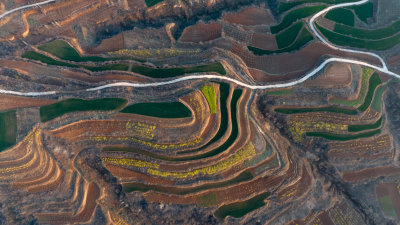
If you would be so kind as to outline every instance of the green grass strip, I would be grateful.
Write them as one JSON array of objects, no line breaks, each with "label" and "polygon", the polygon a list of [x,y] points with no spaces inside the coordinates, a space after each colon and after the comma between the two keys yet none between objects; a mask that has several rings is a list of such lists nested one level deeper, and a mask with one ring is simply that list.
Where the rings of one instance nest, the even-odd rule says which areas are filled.
[{"label": "green grass strip", "polygon": [[154,117],[165,118],[183,118],[192,116],[191,112],[183,103],[179,102],[149,102],[147,103],[139,103],[131,105],[128,106],[121,111],[123,113],[127,113],[136,114]]},{"label": "green grass strip", "polygon": [[285,48],[289,46],[296,40],[299,33],[304,25],[304,22],[301,21],[301,22],[296,23],[287,29],[280,33],[275,36],[276,41],[279,49]]},{"label": "green grass strip", "polygon": [[383,118],[382,116],[379,120],[372,124],[368,124],[354,125],[349,125],[348,128],[348,132],[358,132],[366,130],[376,129],[379,128],[382,124]]},{"label": "green grass strip", "polygon": [[219,154],[223,152],[227,149],[234,143],[237,138],[239,131],[238,127],[237,114],[237,105],[241,95],[243,91],[240,89],[236,89],[238,90],[235,90],[232,97],[231,106],[232,129],[231,133],[229,137],[223,144],[216,148],[210,151],[206,152],[202,154],[191,156],[180,158],[177,159],[180,161],[184,161],[201,159],[211,157]]},{"label": "green grass strip", "polygon": [[309,108],[277,108],[276,107],[275,112],[286,114],[296,114],[300,113],[317,112],[328,112],[344,114],[349,115],[355,115],[357,114],[357,110],[353,109],[348,109],[331,106],[326,106],[328,107]]},{"label": "green grass strip", "polygon": [[[189,73],[212,72],[216,72],[222,75],[226,74],[225,70],[221,63],[217,62],[210,64],[190,67],[168,68],[153,68],[137,65],[132,66],[131,72],[133,72],[154,78],[167,78],[184,75],[184,74]],[[94,72],[114,70],[123,71],[129,71],[129,64],[110,64],[102,66],[96,66],[78,65],[55,60],[51,58],[36,52],[32,51],[28,51],[22,55],[22,57],[34,60],[40,61],[49,65],[62,66],[77,68],[83,68]]]},{"label": "green grass strip", "polygon": [[202,147],[190,150],[182,151],[181,151],[176,154],[182,154],[191,153],[195,152],[200,151],[206,148],[210,145],[214,143],[224,136],[228,128],[229,121],[229,117],[227,107],[230,87],[229,84],[225,83],[219,83],[220,85],[220,108],[221,120],[219,128],[216,135],[206,144]]},{"label": "green grass strip", "polygon": [[217,97],[213,86],[206,85],[201,88],[203,94],[206,98],[208,103],[211,114],[215,114],[217,111]]},{"label": "green grass strip", "polygon": [[145,184],[137,182],[127,183],[123,184],[123,190],[127,193],[138,191],[142,192],[153,191],[164,193],[179,195],[184,195],[198,192],[211,189],[226,187],[239,183],[250,180],[254,178],[252,174],[249,170],[245,170],[237,176],[231,179],[224,181],[209,183],[193,187],[171,187]]},{"label": "green grass strip", "polygon": [[115,110],[121,107],[127,103],[127,100],[118,98],[104,98],[102,99],[91,100],[75,99],[69,99],[63,100],[54,104],[44,106],[40,107],[40,113],[41,121],[44,122],[48,121],[63,115],[67,113],[82,111],[108,111]]},{"label": "green grass strip", "polygon": [[256,47],[248,46],[248,49],[254,53],[252,54],[259,55],[264,55],[277,54],[281,53],[290,52],[298,50],[304,46],[309,42],[313,40],[313,37],[306,27],[304,27],[294,44],[286,48],[281,49],[273,51],[266,50],[257,48]]},{"label": "green grass strip", "polygon": [[369,80],[369,86],[367,94],[364,100],[364,102],[358,109],[358,110],[363,112],[364,111],[369,107],[374,96],[375,91],[378,86],[382,83],[378,74],[376,73],[374,73]]},{"label": "green grass strip", "polygon": [[14,109],[13,111],[9,111],[0,113],[0,151],[4,150],[10,147],[16,143],[17,131],[17,123],[16,112]]},{"label": "green grass strip", "polygon": [[289,10],[299,5],[307,3],[319,3],[332,4],[336,4],[348,2],[354,2],[359,0],[356,0],[318,0],[299,0],[301,1],[287,2],[279,2],[278,11],[280,14]]},{"label": "green grass strip", "polygon": [[40,62],[48,64],[48,65],[63,66],[75,68],[77,68],[80,66],[72,64],[59,61],[53,59],[42,54],[32,51],[27,51],[21,56],[24,58],[40,61]]},{"label": "green grass strip", "polygon": [[347,9],[341,8],[336,8],[338,9],[334,9],[328,12],[325,17],[326,18],[330,20],[334,21],[337,23],[344,24],[348,26],[354,26],[354,15],[352,11]]},{"label": "green grass strip", "polygon": [[340,24],[336,24],[333,31],[339,34],[350,36],[355,38],[371,40],[377,40],[387,38],[392,36],[399,32],[400,32],[400,19],[389,26],[382,28],[373,30],[357,28],[352,27]]},{"label": "green grass strip", "polygon": [[145,0],[145,4],[146,2],[147,7],[151,7],[163,1],[164,0]]},{"label": "green grass strip", "polygon": [[364,49],[371,50],[381,51],[389,49],[400,43],[400,34],[384,39],[378,40],[367,40],[355,38],[336,33],[324,28],[318,24],[316,24],[316,26],[319,30],[328,40],[334,44],[341,46],[345,46]]},{"label": "green grass strip", "polygon": [[351,7],[349,8],[352,9],[353,9],[357,16],[360,20],[367,24],[368,22],[368,18],[372,18],[373,16],[373,4],[371,1],[365,4]]},{"label": "green grass strip", "polygon": [[270,194],[269,192],[265,192],[247,200],[233,203],[221,206],[214,213],[214,215],[218,218],[222,220],[227,216],[231,216],[236,218],[240,218],[248,213],[260,208],[265,205],[264,199],[265,200]]},{"label": "green grass strip", "polygon": [[352,100],[342,99],[334,99],[330,100],[330,103],[338,104],[355,107],[363,103],[364,100],[368,90],[369,78],[371,77],[373,70],[365,67],[362,72],[361,79],[361,88],[358,97],[357,95],[357,99]]},{"label": "green grass strip", "polygon": [[62,40],[56,40],[51,42],[38,46],[38,49],[49,53],[61,59],[66,60],[77,62],[86,62],[90,61],[95,62],[103,62],[108,61],[111,59],[97,56],[91,56],[83,57],[70,45],[66,42]]},{"label": "green grass strip", "polygon": [[350,135],[335,134],[323,132],[306,132],[306,136],[322,137],[323,138],[330,140],[338,141],[342,141],[355,140],[355,139],[371,137],[381,133],[381,129],[376,129],[378,130],[373,130],[371,131],[358,134]]},{"label": "green grass strip", "polygon": [[275,34],[285,29],[291,25],[295,22],[300,19],[305,18],[318,12],[326,8],[326,6],[320,5],[318,6],[310,6],[297,9],[294,10],[289,12],[283,19],[281,23],[277,25],[270,28],[272,33]]},{"label": "green grass strip", "polygon": [[377,112],[381,112],[382,110],[382,97],[386,89],[386,85],[385,85],[378,87],[378,88],[375,93],[374,98],[371,105],[372,109],[373,109]]}]

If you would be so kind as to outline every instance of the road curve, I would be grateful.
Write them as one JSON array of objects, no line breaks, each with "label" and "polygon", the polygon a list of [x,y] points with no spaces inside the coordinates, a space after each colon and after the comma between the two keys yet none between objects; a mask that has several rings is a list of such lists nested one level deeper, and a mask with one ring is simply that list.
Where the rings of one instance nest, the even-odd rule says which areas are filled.
[{"label": "road curve", "polygon": [[[362,61],[340,58],[330,58],[321,63],[320,65],[300,78],[296,80],[284,83],[280,83],[265,85],[251,85],[232,78],[216,75],[190,75],[167,81],[148,83],[117,82],[83,90],[76,90],[79,91],[88,91],[86,92],[96,91],[108,88],[117,87],[136,87],[134,88],[161,86],[168,85],[191,80],[208,79],[231,82],[236,84],[239,86],[255,90],[290,87],[301,83],[305,81],[316,74],[328,64],[334,62],[340,62],[365,66],[387,74],[396,78],[400,79],[400,75],[388,70],[385,61],[378,55],[374,53],[341,48],[333,45],[326,40],[319,34],[314,25],[315,19],[327,12],[333,9],[341,7],[345,7],[364,4],[369,0],[362,0],[356,2],[344,3],[331,6],[319,12],[312,17],[309,22],[310,27],[316,36],[325,44],[331,48],[347,52],[363,54],[374,56],[380,60],[382,64],[382,68]],[[39,96],[54,95],[62,92],[53,91],[43,92],[22,92],[0,89],[0,94],[7,94],[23,96]],[[51,2],[55,2],[55,0],[50,0],[42,2],[24,6],[8,11],[0,15],[0,19],[5,16],[13,12],[32,7],[43,5]]]},{"label": "road curve", "polygon": [[6,16],[12,13],[25,9],[39,6],[47,4],[53,2],[55,2],[55,0],[48,0],[46,1],[45,1],[38,3],[31,4],[27,5],[12,9],[8,11],[7,11],[0,15],[0,19],[1,19]]}]

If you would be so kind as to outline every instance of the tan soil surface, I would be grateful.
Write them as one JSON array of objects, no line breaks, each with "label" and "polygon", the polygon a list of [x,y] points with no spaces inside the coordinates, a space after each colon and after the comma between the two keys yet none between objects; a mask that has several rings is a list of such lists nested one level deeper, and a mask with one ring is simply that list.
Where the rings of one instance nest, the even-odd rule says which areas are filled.
[{"label": "tan soil surface", "polygon": [[268,10],[256,7],[249,7],[251,8],[246,8],[241,10],[237,13],[230,14],[226,14],[223,16],[223,20],[225,20],[230,23],[232,23],[244,25],[250,25],[248,26],[254,25],[269,24],[273,22],[274,21],[272,16]]}]

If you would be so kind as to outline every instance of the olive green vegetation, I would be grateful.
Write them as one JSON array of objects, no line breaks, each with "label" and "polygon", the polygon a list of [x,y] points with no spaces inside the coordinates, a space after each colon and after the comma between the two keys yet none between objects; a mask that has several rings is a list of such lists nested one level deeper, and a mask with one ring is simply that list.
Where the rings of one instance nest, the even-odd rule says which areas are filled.
[{"label": "olive green vegetation", "polygon": [[49,53],[61,59],[66,60],[77,62],[102,62],[120,60],[127,60],[129,59],[141,62],[144,62],[144,60],[141,60],[130,57],[111,57],[89,56],[81,56],[71,45],[66,42],[62,40],[54,40],[54,41],[38,46],[38,49]]},{"label": "olive green vegetation", "polygon": [[217,111],[217,99],[215,91],[213,86],[206,85],[201,88],[203,94],[206,98],[208,103],[211,114],[215,114]]},{"label": "olive green vegetation", "polygon": [[392,200],[392,198],[388,195],[378,198],[381,208],[385,215],[398,219],[397,214],[396,214]]},{"label": "olive green vegetation", "polygon": [[[157,154],[136,148],[126,147],[111,146],[103,148],[103,151],[112,151],[129,152],[148,156],[156,159],[168,161],[181,161],[194,160],[203,157],[208,157],[219,153],[219,151],[223,150],[223,147],[233,143],[232,140],[236,139],[238,130],[235,134],[232,130],[234,137],[231,133],[232,138],[228,139],[228,141],[218,148],[210,152],[200,155],[196,156],[180,157],[179,158],[171,156]],[[178,152],[178,154],[182,154],[191,153],[203,150],[208,146],[217,141],[226,133],[228,126],[228,122],[227,100],[229,96],[229,84],[224,83],[220,83],[220,91],[221,113],[221,120],[220,124],[219,129],[216,134],[210,142],[199,148],[186,151]],[[236,101],[230,105],[235,105],[232,112],[232,118],[234,119],[232,123],[234,129],[236,123],[236,128],[237,130],[236,112],[237,94],[232,97],[232,101]]]},{"label": "olive green vegetation", "polygon": [[358,18],[365,23],[368,23],[368,18],[372,18],[373,16],[373,4],[371,1],[365,4],[351,7],[348,9],[353,9]]},{"label": "olive green vegetation", "polygon": [[342,8],[338,8],[330,11],[324,17],[337,23],[344,24],[350,26],[354,26],[354,15],[352,11],[347,9]]},{"label": "olive green vegetation", "polygon": [[382,117],[374,123],[370,124],[353,125],[349,125],[348,128],[348,132],[358,132],[366,130],[376,129],[380,127],[382,125],[383,117]]},{"label": "olive green vegetation", "polygon": [[347,135],[339,134],[335,134],[324,132],[306,132],[306,136],[322,137],[323,138],[330,140],[338,141],[342,141],[355,140],[355,139],[371,137],[381,133],[381,129],[376,129],[378,130],[374,130],[362,133],[356,134],[345,134]]},{"label": "olive green vegetation", "polygon": [[369,80],[369,85],[367,94],[364,100],[364,103],[357,109],[360,111],[365,111],[370,105],[375,92],[376,88],[382,83],[380,78],[378,74],[376,73],[374,73]]},{"label": "olive green vegetation", "polygon": [[192,116],[191,112],[183,103],[179,102],[148,102],[146,103],[139,103],[131,105],[128,106],[121,111],[123,113],[127,113],[136,114],[154,117],[165,118],[183,118]]},{"label": "olive green vegetation", "polygon": [[57,40],[38,46],[38,49],[49,53],[61,59],[66,60],[77,62],[85,62],[89,61],[98,62],[102,62],[110,60],[106,58],[95,56],[82,57],[75,49],[66,42],[62,40]]},{"label": "olive green vegetation", "polygon": [[379,86],[375,93],[374,98],[371,105],[372,109],[373,109],[377,112],[381,112],[382,108],[382,97],[386,89],[386,85]]},{"label": "olive green vegetation", "polygon": [[198,192],[211,189],[227,187],[241,182],[248,181],[254,178],[252,174],[249,170],[246,170],[241,173],[235,177],[231,179],[224,181],[209,183],[204,184],[192,187],[174,187],[154,185],[145,184],[138,182],[127,183],[123,184],[123,190],[127,193],[135,191],[145,192],[150,191],[160,192],[165,193],[179,195],[184,195]]},{"label": "olive green vegetation", "polygon": [[279,113],[288,114],[306,113],[309,112],[328,112],[345,114],[350,115],[355,115],[359,112],[358,111],[362,112],[366,110],[371,104],[376,88],[381,84],[381,81],[379,76],[376,72],[370,77],[369,81],[368,90],[366,93],[363,103],[357,108],[359,109],[348,109],[332,106],[313,108],[276,108],[275,111]]},{"label": "olive green vegetation", "polygon": [[201,159],[211,157],[219,154],[223,152],[231,146],[235,141],[238,135],[239,131],[238,127],[237,114],[237,109],[236,111],[238,101],[242,93],[242,89],[236,89],[238,90],[234,90],[231,102],[231,118],[232,128],[231,133],[228,139],[221,145],[214,149],[204,153],[192,156],[182,157],[183,158],[178,158],[177,161],[184,161]]},{"label": "olive green vegetation", "polygon": [[339,99],[331,99],[330,102],[331,103],[344,105],[349,106],[357,106],[363,103],[364,100],[368,90],[368,87],[369,79],[372,74],[373,70],[369,68],[365,67],[362,72],[361,79],[361,83],[360,92],[357,98],[358,99],[353,100]]},{"label": "olive green vegetation", "polygon": [[229,84],[225,83],[219,83],[220,85],[220,89],[219,87],[220,93],[220,109],[221,119],[219,128],[216,135],[206,144],[203,146],[199,148],[191,150],[183,151],[178,152],[178,154],[182,154],[191,153],[195,152],[200,151],[206,148],[210,145],[214,143],[224,136],[227,130],[229,121],[229,117],[227,108],[229,93]]},{"label": "olive green vegetation", "polygon": [[357,0],[351,0],[353,1],[347,0],[300,0],[302,1],[288,2],[279,2],[278,11],[280,13],[282,13],[295,7],[302,4],[307,3],[318,3],[333,4],[337,4],[341,3],[359,1]]},{"label": "olive green vegetation", "polygon": [[0,113],[0,151],[1,151],[15,144],[16,143],[17,129],[17,123],[16,112],[15,110],[13,111],[9,111]]},{"label": "olive green vegetation", "polygon": [[68,99],[57,102],[57,103],[40,107],[40,113],[41,121],[44,122],[51,120],[55,118],[71,112],[86,111],[109,111],[118,109],[124,106],[127,102],[127,100],[118,98],[105,98],[101,99],[90,100],[76,99]]},{"label": "olive green vegetation", "polygon": [[239,218],[245,215],[250,212],[255,210],[265,205],[264,199],[265,200],[270,194],[269,192],[265,192],[247,200],[224,205],[218,208],[214,213],[214,215],[218,218],[222,220],[223,219],[227,216],[231,216],[237,218]]},{"label": "olive green vegetation", "polygon": [[290,46],[289,47],[273,51],[265,50],[249,46],[248,47],[249,50],[253,52],[253,54],[257,55],[276,54],[294,51],[297,50],[298,50],[304,46],[309,42],[313,40],[313,37],[306,27],[304,27],[301,32],[296,41]]},{"label": "olive green vegetation", "polygon": [[164,1],[162,0],[145,0],[145,2],[148,8],[149,7],[153,6],[157,4],[159,4],[157,3]]},{"label": "olive green vegetation", "polygon": [[316,26],[319,30],[328,40],[334,44],[342,46],[346,46],[358,48],[364,48],[362,49],[381,51],[386,50],[391,48],[399,43],[400,43],[400,34],[395,35],[387,38],[386,39],[376,40],[367,40],[355,38],[348,36],[336,33],[324,28],[318,24],[316,24]]},{"label": "olive green vegetation", "polygon": [[356,115],[357,113],[357,111],[353,109],[348,109],[331,106],[326,106],[328,107],[309,108],[276,108],[275,111],[279,113],[288,114],[308,113],[309,112],[326,112],[339,113],[349,115]]},{"label": "olive green vegetation", "polygon": [[[168,78],[183,75],[187,73],[210,72],[216,72],[222,75],[226,74],[225,69],[220,62],[204,65],[189,67],[167,68],[153,68],[137,65],[133,65],[131,68],[131,72],[133,72],[154,78]],[[24,58],[40,61],[49,65],[63,66],[77,68],[83,68],[94,72],[111,70],[128,71],[130,66],[127,64],[109,64],[102,66],[92,66],[73,64],[55,60],[42,54],[32,51],[28,51],[21,56]]]},{"label": "olive green vegetation", "polygon": [[80,66],[55,60],[42,54],[32,51],[28,51],[23,54],[22,55],[23,58],[31,59],[39,61],[45,63],[49,65],[63,66],[76,68]]},{"label": "olive green vegetation", "polygon": [[296,23],[288,28],[275,36],[276,42],[278,46],[279,49],[285,48],[291,45],[296,39],[303,26],[304,26],[304,22],[301,21],[301,22]]},{"label": "olive green vegetation", "polygon": [[333,31],[339,34],[351,36],[355,38],[371,40],[377,40],[387,38],[394,35],[399,32],[400,32],[400,19],[389,26],[382,28],[373,30],[356,28],[340,24],[336,24]]},{"label": "olive green vegetation", "polygon": [[211,206],[216,205],[218,204],[218,200],[217,195],[216,193],[206,193],[201,196],[200,195],[199,201],[199,205],[203,207],[207,207]]},{"label": "olive green vegetation", "polygon": [[294,9],[294,10],[289,12],[283,19],[281,23],[275,26],[272,26],[270,29],[273,34],[279,33],[281,31],[285,29],[291,25],[298,20],[309,16],[314,14],[315,13],[320,11],[325,8],[326,8],[326,6],[320,5],[318,6],[313,6],[303,7],[298,9]]},{"label": "olive green vegetation", "polygon": [[281,90],[271,91],[267,92],[266,95],[273,96],[289,95],[294,94],[294,89],[283,89],[285,90]]}]

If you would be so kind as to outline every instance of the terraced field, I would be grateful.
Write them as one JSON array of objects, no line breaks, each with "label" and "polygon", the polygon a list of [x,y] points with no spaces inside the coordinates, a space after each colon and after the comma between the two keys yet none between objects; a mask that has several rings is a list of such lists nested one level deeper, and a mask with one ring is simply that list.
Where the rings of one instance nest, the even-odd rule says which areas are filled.
[{"label": "terraced field", "polygon": [[323,225],[354,224],[399,224],[400,168],[398,164],[400,85],[397,65],[400,29],[397,13],[400,4],[394,1],[350,0],[239,1],[177,1],[163,0],[127,1],[59,0],[40,3],[4,0],[0,7],[0,224],[287,224],[319,224]]}]

